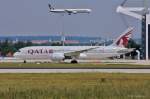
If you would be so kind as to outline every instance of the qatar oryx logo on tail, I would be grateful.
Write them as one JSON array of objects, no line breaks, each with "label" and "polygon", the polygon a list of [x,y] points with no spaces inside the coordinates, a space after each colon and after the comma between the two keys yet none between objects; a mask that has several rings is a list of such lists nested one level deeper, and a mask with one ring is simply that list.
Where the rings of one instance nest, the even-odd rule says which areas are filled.
[{"label": "qatar oryx logo on tail", "polygon": [[121,35],[116,39],[112,45],[114,46],[125,47],[128,45],[128,41],[129,41],[132,35],[133,29],[133,27],[128,28],[126,31],[124,31],[122,35]]}]

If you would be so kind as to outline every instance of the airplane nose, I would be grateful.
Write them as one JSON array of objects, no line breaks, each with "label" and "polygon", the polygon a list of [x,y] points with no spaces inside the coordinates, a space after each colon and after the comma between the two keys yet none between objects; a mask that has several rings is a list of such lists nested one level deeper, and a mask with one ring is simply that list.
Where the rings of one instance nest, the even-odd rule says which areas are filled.
[{"label": "airplane nose", "polygon": [[15,52],[13,56],[15,57],[19,57],[20,53],[18,52],[16,52],[16,54]]}]

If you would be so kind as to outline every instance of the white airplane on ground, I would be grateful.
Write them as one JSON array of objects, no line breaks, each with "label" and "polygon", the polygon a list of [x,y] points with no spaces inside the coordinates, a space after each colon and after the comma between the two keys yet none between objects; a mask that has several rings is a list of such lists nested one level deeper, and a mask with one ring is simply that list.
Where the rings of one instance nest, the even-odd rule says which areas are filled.
[{"label": "white airplane on ground", "polygon": [[18,52],[14,53],[14,57],[21,59],[23,59],[25,63],[27,59],[28,60],[33,60],[42,59],[49,60],[47,59],[54,61],[63,61],[69,59],[71,59],[71,63],[75,63],[79,62],[76,60],[81,59],[99,59],[103,58],[112,57],[120,55],[127,53],[128,53],[134,50],[135,49],[129,49],[124,47],[128,44],[128,42],[131,37],[132,32],[133,28],[128,28],[128,29],[114,41],[114,43],[108,46],[34,46],[21,48]]},{"label": "white airplane on ground", "polygon": [[68,13],[69,15],[73,14],[82,13],[89,13],[93,10],[89,9],[55,9],[55,8],[50,5],[52,4],[48,4],[50,11],[48,12],[59,13]]}]

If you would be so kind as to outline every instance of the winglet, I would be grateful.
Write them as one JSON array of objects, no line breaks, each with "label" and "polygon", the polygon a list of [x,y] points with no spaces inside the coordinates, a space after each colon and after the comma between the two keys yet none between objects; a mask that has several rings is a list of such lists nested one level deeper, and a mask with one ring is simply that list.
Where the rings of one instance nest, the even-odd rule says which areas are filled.
[{"label": "winglet", "polygon": [[126,47],[128,44],[128,42],[132,35],[133,29],[133,27],[130,27],[122,33],[113,43],[111,46],[113,46]]}]

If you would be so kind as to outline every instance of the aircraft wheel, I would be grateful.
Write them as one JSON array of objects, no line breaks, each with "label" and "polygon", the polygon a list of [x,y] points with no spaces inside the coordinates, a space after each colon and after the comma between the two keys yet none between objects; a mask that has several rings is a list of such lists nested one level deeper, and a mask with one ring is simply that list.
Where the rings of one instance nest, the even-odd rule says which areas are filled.
[{"label": "aircraft wheel", "polygon": [[27,63],[27,61],[25,59],[23,63]]},{"label": "aircraft wheel", "polygon": [[71,63],[73,64],[77,64],[79,62],[76,60],[72,60]]}]

